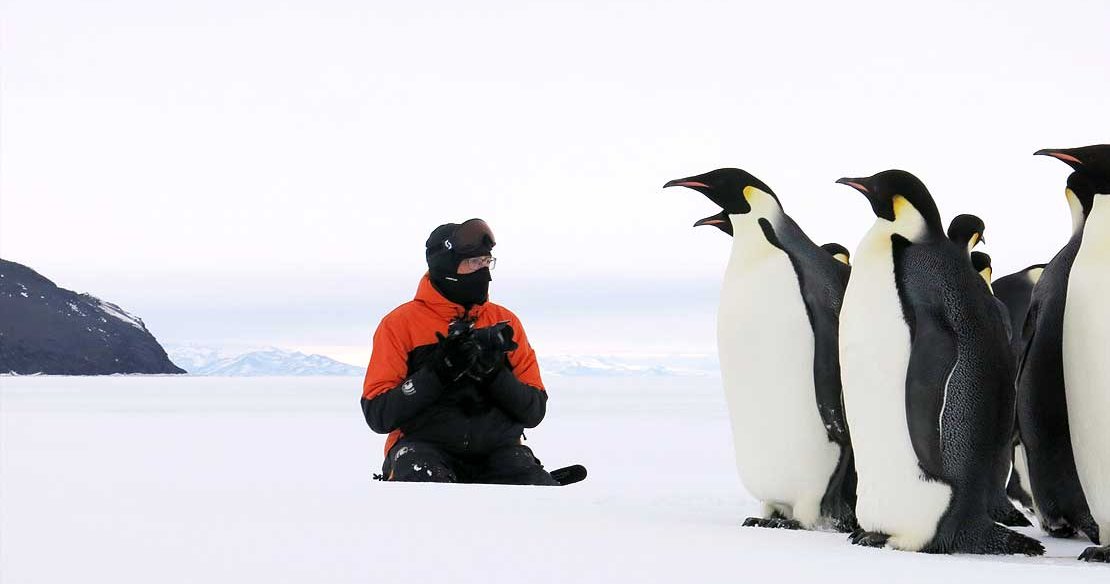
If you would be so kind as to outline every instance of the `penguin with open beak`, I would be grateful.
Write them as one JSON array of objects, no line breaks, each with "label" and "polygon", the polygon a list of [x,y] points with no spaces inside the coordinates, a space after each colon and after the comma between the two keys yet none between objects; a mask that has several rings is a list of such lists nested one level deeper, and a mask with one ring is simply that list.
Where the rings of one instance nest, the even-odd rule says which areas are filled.
[{"label": "penguin with open beak", "polygon": [[664,187],[684,187],[700,192],[723,209],[720,213],[698,221],[695,225],[713,225],[732,236],[732,250],[722,285],[717,335],[723,385],[732,426],[737,469],[744,487],[763,504],[762,516],[746,519],[745,526],[808,528],[827,526],[846,532],[855,529],[855,476],[851,443],[842,405],[838,350],[838,312],[849,269],[811,241],[784,211],[776,193],[764,182],[742,169],[727,168],[667,182]]}]

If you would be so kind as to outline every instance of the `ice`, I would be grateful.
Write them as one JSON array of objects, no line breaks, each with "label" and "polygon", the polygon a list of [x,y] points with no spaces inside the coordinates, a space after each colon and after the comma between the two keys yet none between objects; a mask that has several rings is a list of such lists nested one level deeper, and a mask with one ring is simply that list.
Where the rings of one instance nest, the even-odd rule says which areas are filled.
[{"label": "ice", "polygon": [[362,382],[359,377],[245,378],[171,376],[49,377],[0,377],[0,582],[26,584],[70,582],[150,583],[203,582],[339,583],[443,581],[483,583],[590,582],[923,582],[1076,583],[1109,581],[1110,566],[1082,564],[1075,559],[1087,542],[1051,540],[1032,528],[1023,530],[1047,543],[1049,558],[945,556],[856,548],[841,534],[740,528],[741,521],[759,510],[739,486],[733,466],[728,424],[718,379],[710,377],[549,377],[549,417],[527,437],[548,469],[580,462],[590,469],[587,481],[563,488],[381,483],[370,478],[381,470],[383,438],[368,431],[358,405]]}]

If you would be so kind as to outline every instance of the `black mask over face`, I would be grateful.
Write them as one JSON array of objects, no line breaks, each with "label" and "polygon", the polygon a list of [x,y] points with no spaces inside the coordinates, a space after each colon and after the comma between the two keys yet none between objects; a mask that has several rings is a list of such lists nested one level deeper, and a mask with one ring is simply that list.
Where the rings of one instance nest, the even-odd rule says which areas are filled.
[{"label": "black mask over face", "polygon": [[468,309],[473,305],[485,303],[488,299],[488,289],[491,278],[489,267],[467,274],[458,274],[457,270],[460,262],[466,258],[489,256],[496,243],[487,224],[479,219],[472,219],[460,224],[449,223],[440,226],[433,230],[426,243],[426,256],[429,269],[430,280],[436,289],[447,299]]},{"label": "black mask over face", "polygon": [[468,308],[473,305],[485,303],[488,299],[489,282],[492,280],[489,268],[483,268],[468,274],[431,274],[431,280],[436,289],[447,299]]}]

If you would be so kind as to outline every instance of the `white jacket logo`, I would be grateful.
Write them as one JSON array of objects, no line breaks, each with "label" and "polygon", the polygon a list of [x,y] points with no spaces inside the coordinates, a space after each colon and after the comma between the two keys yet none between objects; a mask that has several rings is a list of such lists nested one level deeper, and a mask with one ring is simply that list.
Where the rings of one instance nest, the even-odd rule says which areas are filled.
[{"label": "white jacket logo", "polygon": [[414,382],[410,379],[404,382],[401,387],[401,390],[404,395],[410,396],[415,393],[415,389]]}]

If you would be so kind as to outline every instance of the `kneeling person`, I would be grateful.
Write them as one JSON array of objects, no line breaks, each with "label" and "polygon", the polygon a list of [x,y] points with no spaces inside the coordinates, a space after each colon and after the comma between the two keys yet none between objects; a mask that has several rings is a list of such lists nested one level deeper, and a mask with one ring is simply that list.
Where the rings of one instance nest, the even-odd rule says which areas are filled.
[{"label": "kneeling person", "polygon": [[495,241],[487,224],[478,218],[437,227],[426,242],[427,274],[421,279],[414,300],[401,305],[383,318],[374,335],[372,354],[364,382],[361,404],[366,421],[375,432],[388,434],[383,472],[385,480],[545,485],[558,485],[522,441],[523,429],[538,426],[545,414],[547,397],[534,353],[515,314],[488,300],[488,287],[496,260],[490,255]]}]

